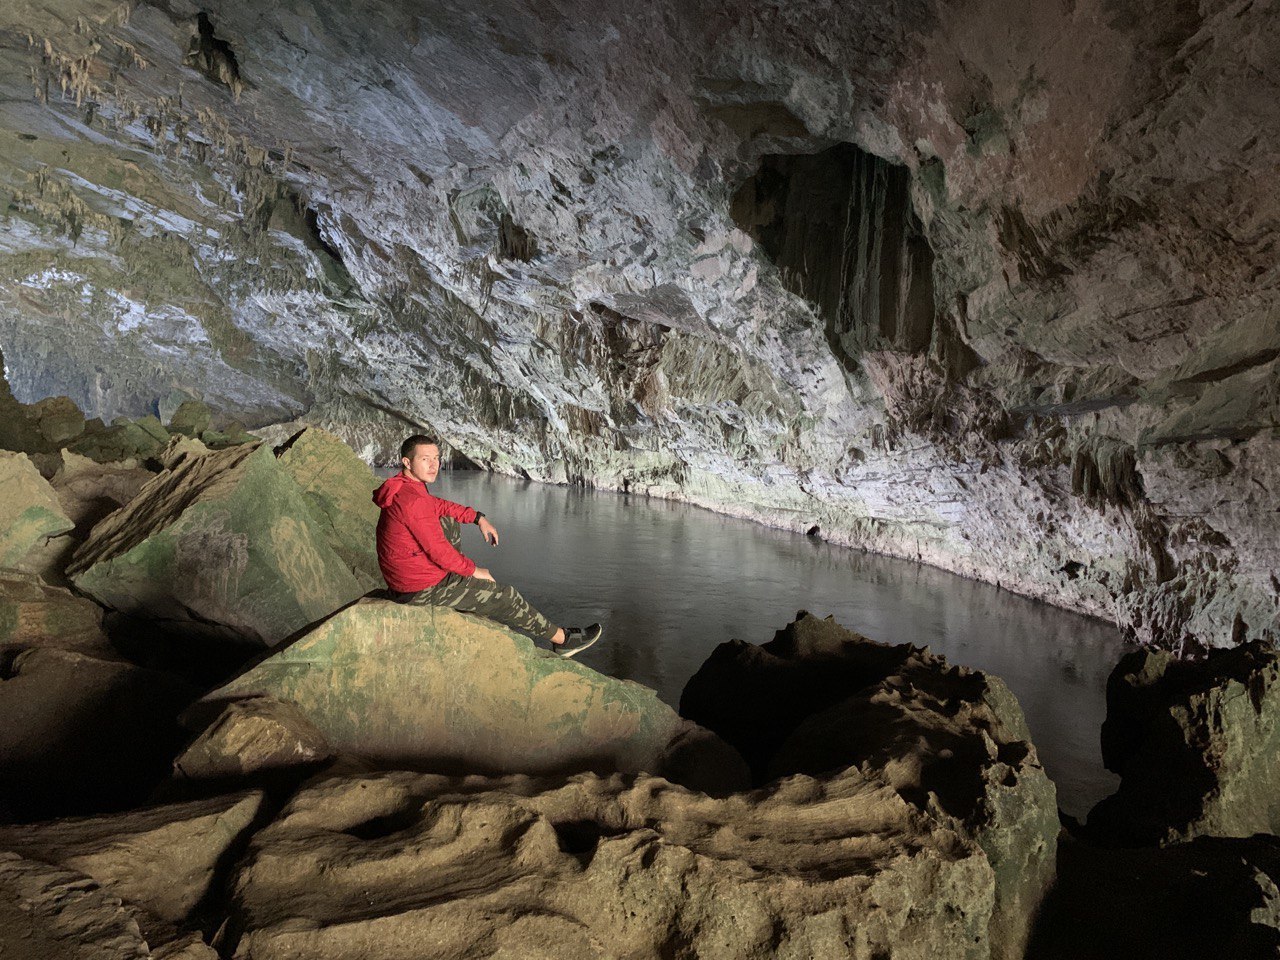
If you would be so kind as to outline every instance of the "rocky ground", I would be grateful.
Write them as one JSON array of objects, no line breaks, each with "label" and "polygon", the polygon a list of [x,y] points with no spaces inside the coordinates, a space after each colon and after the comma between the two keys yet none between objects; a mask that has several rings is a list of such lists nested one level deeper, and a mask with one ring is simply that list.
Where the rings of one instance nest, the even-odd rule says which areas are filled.
[{"label": "rocky ground", "polygon": [[1013,11],[995,0],[899,0],[850,8],[819,0],[755,3],[495,3],[314,2],[282,7],[237,0],[11,0],[0,13],[0,338],[16,394],[26,402],[66,393],[94,417],[170,415],[188,397],[254,426],[279,421],[325,425],[370,458],[385,455],[410,428],[433,428],[465,459],[505,473],[649,492],[929,563],[1116,621],[1135,639],[1180,651],[1278,638],[1276,492],[1280,479],[1275,170],[1280,37],[1271,0],[1112,4],[1099,0]]},{"label": "rocky ground", "polygon": [[338,438],[312,427],[278,445],[208,432],[208,409],[189,403],[167,425],[121,421],[108,428],[69,417],[56,442],[40,431],[42,410],[11,401],[6,426],[42,449],[4,454],[17,481],[4,488],[14,517],[0,545],[11,566],[0,573],[0,951],[7,958],[355,959],[360,958],[853,958],[1200,957],[1209,943],[1242,958],[1274,957],[1280,937],[1274,782],[1275,655],[1256,643],[1190,664],[1147,651],[1125,658],[1112,676],[1104,748],[1122,786],[1082,824],[1061,829],[1054,786],[1041,767],[1017,702],[998,678],[951,665],[921,647],[884,645],[804,613],[761,647],[735,641],[720,646],[687,685],[678,713],[641,685],[604,676],[482,619],[360,594],[371,574],[372,512],[373,473]]}]

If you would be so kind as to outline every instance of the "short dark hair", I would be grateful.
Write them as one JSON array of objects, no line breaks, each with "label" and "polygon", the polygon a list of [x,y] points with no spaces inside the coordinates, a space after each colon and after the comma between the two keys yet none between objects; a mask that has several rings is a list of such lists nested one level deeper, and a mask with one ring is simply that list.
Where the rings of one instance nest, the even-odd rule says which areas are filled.
[{"label": "short dark hair", "polygon": [[416,434],[407,438],[402,444],[400,450],[400,455],[401,459],[407,458],[412,460],[414,452],[418,446],[427,444],[439,446],[439,442],[437,438],[430,436],[420,434]]}]

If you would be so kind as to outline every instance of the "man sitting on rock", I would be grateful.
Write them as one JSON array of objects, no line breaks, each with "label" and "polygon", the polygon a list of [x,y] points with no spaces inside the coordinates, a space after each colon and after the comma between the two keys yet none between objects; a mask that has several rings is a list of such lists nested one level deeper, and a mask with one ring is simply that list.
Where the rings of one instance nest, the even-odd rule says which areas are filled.
[{"label": "man sitting on rock", "polygon": [[481,511],[433,496],[427,486],[436,480],[440,466],[439,443],[433,438],[415,434],[404,441],[401,448],[402,472],[387,479],[372,496],[382,512],[375,532],[380,567],[394,601],[406,603],[447,606],[460,612],[480,614],[534,638],[548,640],[557,656],[571,657],[595,643],[603,632],[599,624],[565,630],[552,624],[511,586],[498,584],[488,570],[479,566],[460,552],[460,523],[476,523],[487,543],[497,546],[498,532]]}]

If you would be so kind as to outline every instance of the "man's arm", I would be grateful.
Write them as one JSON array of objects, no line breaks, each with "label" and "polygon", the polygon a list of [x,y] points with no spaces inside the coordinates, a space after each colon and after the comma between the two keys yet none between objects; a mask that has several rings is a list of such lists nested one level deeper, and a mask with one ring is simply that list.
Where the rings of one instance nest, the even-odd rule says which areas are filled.
[{"label": "man's arm", "polygon": [[461,523],[467,524],[476,523],[485,541],[494,546],[498,545],[499,539],[498,531],[482,512],[478,511],[471,507],[459,504],[439,497],[435,497],[436,502],[439,506],[441,513],[451,517]]}]

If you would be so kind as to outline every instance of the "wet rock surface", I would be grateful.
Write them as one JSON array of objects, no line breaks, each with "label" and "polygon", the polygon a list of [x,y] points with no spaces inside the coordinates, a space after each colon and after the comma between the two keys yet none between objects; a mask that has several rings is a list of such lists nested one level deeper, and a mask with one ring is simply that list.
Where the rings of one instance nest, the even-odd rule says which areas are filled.
[{"label": "wet rock surface", "polygon": [[439,958],[506,955],[555,958],[598,957],[798,958],[824,956],[987,957],[985,922],[991,910],[993,879],[984,857],[885,787],[850,770],[825,782],[797,776],[756,792],[718,800],[645,776],[631,780],[584,775],[564,781],[459,779],[401,774],[324,780],[302,789],[273,825],[256,835],[236,886],[232,923],[239,934],[236,955],[251,960],[288,957],[353,958],[374,949],[385,957],[413,957],[425,941]]},{"label": "wet rock surface", "polygon": [[1108,682],[1108,715],[1102,733],[1104,763],[1123,778],[1118,791],[1098,804],[1088,817],[1089,832],[1110,842],[1125,845],[1167,844],[1202,836],[1235,837],[1280,833],[1280,655],[1261,643],[1251,643],[1230,651],[1215,651],[1203,660],[1186,662],[1157,651],[1138,651],[1123,658]]},{"label": "wet rock surface", "polygon": [[720,646],[690,681],[681,700],[681,714],[705,725],[745,753],[759,781],[800,773],[815,775],[850,767],[894,787],[905,800],[934,815],[984,851],[996,873],[995,906],[991,922],[991,948],[994,956],[1021,957],[1039,903],[1053,881],[1058,828],[1056,792],[1039,763],[1017,701],[999,679],[956,666],[915,647],[878,644],[827,620],[804,614],[759,648],[737,641]]}]

